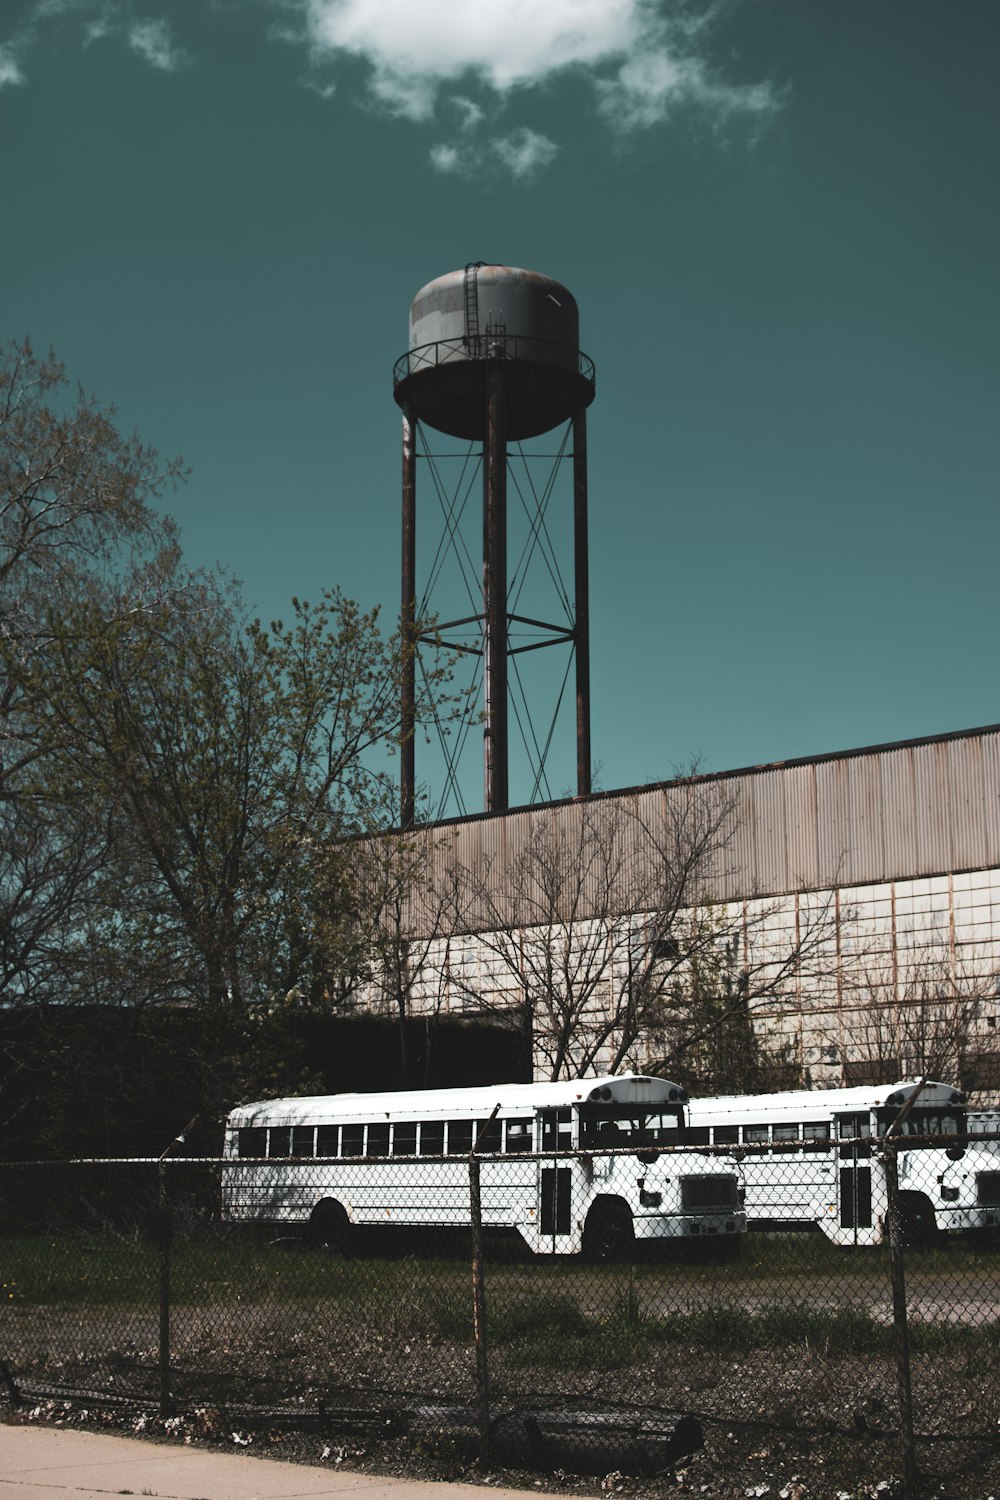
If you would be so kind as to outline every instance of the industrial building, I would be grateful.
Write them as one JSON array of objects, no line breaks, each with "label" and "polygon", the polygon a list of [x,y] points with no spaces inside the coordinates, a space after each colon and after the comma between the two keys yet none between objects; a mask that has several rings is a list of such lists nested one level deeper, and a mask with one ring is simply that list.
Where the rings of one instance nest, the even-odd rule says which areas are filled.
[{"label": "industrial building", "polygon": [[[613,826],[618,841],[654,833],[655,848],[670,854],[673,845],[661,836],[697,797],[702,823],[724,807],[727,823],[696,881],[699,919],[734,940],[727,954],[736,973],[752,973],[745,1006],[756,1035],[779,1064],[778,1084],[819,1087],[882,1080],[927,1070],[992,1098],[1000,1081],[1000,725],[981,729],[781,763],[437,824],[422,833],[425,862],[408,951],[415,967],[409,999],[415,1015],[516,1015],[528,988],[540,986],[532,965],[561,958],[552,992],[577,990],[580,1001],[562,1070],[583,1066],[656,1066],[663,1038],[641,1030],[621,1054],[615,1023],[628,982],[662,951],[684,983],[691,907],[664,913],[679,933],[676,953],[665,925],[639,909],[631,855],[565,874],[587,840],[586,827]],[[560,1023],[546,1011],[530,1017],[535,1075],[554,1072],[553,1035]],[[524,879],[540,846],[550,867],[561,850],[561,884],[529,898]],[[568,919],[562,932],[554,908],[561,899]],[[669,1024],[670,997],[664,990],[660,1008]],[[534,934],[518,925],[533,910]],[[483,910],[485,884],[494,893]]]}]

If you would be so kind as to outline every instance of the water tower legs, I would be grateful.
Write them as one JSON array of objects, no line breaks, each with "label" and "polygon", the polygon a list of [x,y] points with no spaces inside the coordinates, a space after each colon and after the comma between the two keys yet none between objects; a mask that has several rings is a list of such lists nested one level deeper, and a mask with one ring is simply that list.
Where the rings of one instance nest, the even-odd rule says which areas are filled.
[{"label": "water tower legs", "polygon": [[505,811],[509,805],[508,744],[508,643],[506,479],[507,465],[504,363],[501,359],[492,359],[488,371],[487,424],[483,458],[484,501],[483,506],[483,583],[485,704],[484,747],[485,811]]},{"label": "water tower legs", "polygon": [[403,408],[402,431],[402,532],[401,617],[400,621],[402,661],[400,716],[400,827],[413,827],[415,815],[415,728],[416,614],[416,425],[410,405]]},{"label": "water tower legs", "polygon": [[574,642],[576,675],[577,796],[589,796],[591,791],[590,663],[589,650],[588,495],[586,409],[582,407],[573,417],[573,468],[575,587]]}]

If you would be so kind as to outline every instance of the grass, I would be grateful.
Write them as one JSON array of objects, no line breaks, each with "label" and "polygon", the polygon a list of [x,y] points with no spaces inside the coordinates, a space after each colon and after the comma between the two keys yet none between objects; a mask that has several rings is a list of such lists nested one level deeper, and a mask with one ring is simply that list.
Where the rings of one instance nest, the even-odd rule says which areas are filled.
[{"label": "grass", "polygon": [[[490,1344],[512,1364],[557,1370],[617,1369],[652,1356],[659,1347],[682,1344],[722,1352],[798,1348],[828,1355],[891,1354],[893,1329],[872,1316],[856,1299],[888,1293],[888,1258],[879,1251],[850,1255],[817,1236],[751,1236],[738,1263],[725,1267],[679,1264],[593,1267],[574,1260],[510,1260],[489,1268],[486,1279]],[[468,1347],[472,1339],[470,1276],[466,1261],[400,1256],[341,1260],[292,1241],[266,1243],[233,1234],[214,1241],[176,1243],[171,1252],[170,1283],[173,1306],[233,1308],[250,1327],[256,1314],[287,1310],[289,1327],[318,1306],[344,1328],[373,1327],[388,1339],[422,1336]],[[95,1311],[108,1306],[151,1313],[159,1303],[160,1248],[135,1239],[80,1234],[72,1237],[24,1236],[0,1240],[3,1270],[0,1317],[34,1309]],[[982,1305],[994,1306],[998,1257],[960,1244],[907,1260],[914,1284],[925,1274],[940,1282],[941,1293],[983,1277]],[[1000,1320],[976,1325],[910,1321],[911,1346],[916,1354],[993,1351],[1000,1335]],[[829,1308],[810,1306],[812,1296],[835,1292],[840,1305]],[[791,1281],[802,1289],[794,1297],[788,1289]]]}]

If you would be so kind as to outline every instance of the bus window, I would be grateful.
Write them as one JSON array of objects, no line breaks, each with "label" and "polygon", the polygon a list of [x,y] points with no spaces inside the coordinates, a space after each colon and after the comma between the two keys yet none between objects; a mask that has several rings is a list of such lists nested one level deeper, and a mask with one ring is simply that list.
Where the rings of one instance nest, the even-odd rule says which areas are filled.
[{"label": "bus window", "polygon": [[417,1140],[417,1122],[397,1122],[393,1128],[392,1151],[393,1156],[411,1156],[416,1154]]},{"label": "bus window", "polygon": [[710,1127],[689,1127],[683,1133],[683,1143],[689,1145],[706,1145],[710,1144]]},{"label": "bus window", "polygon": [[533,1122],[530,1117],[523,1119],[511,1119],[506,1122],[505,1149],[506,1153],[530,1153],[533,1148]]},{"label": "bus window", "polygon": [[799,1137],[799,1127],[797,1123],[779,1123],[772,1126],[772,1141],[777,1142],[784,1142],[797,1141]]},{"label": "bus window", "polygon": [[263,1127],[246,1127],[240,1129],[238,1133],[238,1156],[260,1158],[266,1155],[267,1130]]},{"label": "bus window", "polygon": [[359,1157],[363,1155],[364,1132],[363,1124],[344,1124],[342,1128],[341,1153],[342,1157]]},{"label": "bus window", "polygon": [[767,1124],[748,1124],[743,1127],[743,1140],[745,1144],[763,1144],[768,1142],[769,1136],[769,1128]]},{"label": "bus window", "polygon": [[268,1147],[268,1157],[288,1157],[290,1150],[291,1131],[289,1127],[271,1127],[269,1132]]},{"label": "bus window", "polygon": [[367,1137],[365,1151],[366,1157],[381,1157],[389,1155],[389,1124],[370,1124],[367,1128]]},{"label": "bus window", "polygon": [[444,1152],[444,1121],[435,1121],[428,1123],[422,1123],[420,1127],[420,1155],[425,1156],[441,1156]]},{"label": "bus window", "polygon": [[869,1114],[855,1114],[837,1116],[838,1137],[842,1140],[866,1139],[872,1137],[872,1123]]},{"label": "bus window", "polygon": [[314,1126],[296,1126],[292,1128],[291,1154],[298,1157],[313,1156],[314,1152]]},{"label": "bus window", "polygon": [[541,1112],[542,1130],[542,1151],[571,1150],[572,1136],[571,1111],[567,1108],[555,1110],[545,1110]]},{"label": "bus window", "polygon": [[483,1153],[499,1153],[501,1149],[501,1122],[497,1119],[493,1119],[486,1122],[476,1121],[475,1140],[478,1150]]},{"label": "bus window", "polygon": [[450,1121],[448,1125],[447,1150],[449,1155],[467,1154],[472,1150],[474,1122],[470,1120]]},{"label": "bus window", "polygon": [[334,1157],[338,1156],[339,1140],[339,1127],[335,1125],[319,1125],[317,1129],[316,1154],[319,1157]]},{"label": "bus window", "polygon": [[713,1141],[717,1145],[731,1145],[739,1143],[739,1125],[716,1125],[714,1129]]},{"label": "bus window", "polygon": [[830,1124],[827,1120],[820,1122],[805,1122],[802,1127],[803,1145],[803,1151],[825,1151],[828,1147],[830,1136]]}]

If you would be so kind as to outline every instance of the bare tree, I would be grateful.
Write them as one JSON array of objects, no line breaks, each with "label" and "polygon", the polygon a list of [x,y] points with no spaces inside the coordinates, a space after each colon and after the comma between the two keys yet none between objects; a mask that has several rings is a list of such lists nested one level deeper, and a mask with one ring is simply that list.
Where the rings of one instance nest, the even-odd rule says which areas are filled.
[{"label": "bare tree", "polygon": [[891,952],[862,966],[855,994],[857,1008],[852,1023],[853,1056],[845,1067],[852,1082],[893,1082],[904,1076],[925,1076],[971,1089],[995,1086],[995,1079],[978,1077],[983,1071],[983,1038],[979,1023],[985,1014],[995,1015],[997,984],[996,968],[981,951],[973,949],[953,953],[934,946],[905,953]]},{"label": "bare tree", "polygon": [[757,1012],[798,986],[825,962],[834,915],[832,901],[819,901],[793,924],[775,924],[781,903],[720,901],[716,894],[731,870],[738,813],[724,783],[692,775],[656,797],[598,799],[581,805],[575,817],[536,815],[516,851],[455,872],[461,899],[456,915],[474,935],[481,957],[478,975],[461,980],[470,1005],[518,1019],[533,1047],[535,1067],[554,1079],[636,1063],[712,1090],[753,1087],[784,1058],[764,1044],[754,1023]]}]

